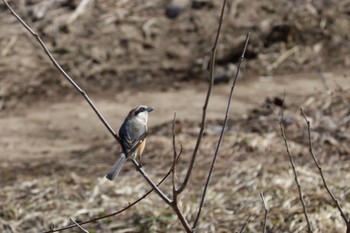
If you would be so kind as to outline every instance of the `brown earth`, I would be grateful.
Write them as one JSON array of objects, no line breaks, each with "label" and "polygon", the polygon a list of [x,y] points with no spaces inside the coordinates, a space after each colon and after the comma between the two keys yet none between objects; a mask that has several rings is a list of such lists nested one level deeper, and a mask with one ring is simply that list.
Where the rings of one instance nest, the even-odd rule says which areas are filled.
[{"label": "brown earth", "polygon": [[[229,3],[218,48],[216,82],[208,109],[208,119],[202,146],[188,190],[181,197],[181,206],[190,222],[194,219],[201,190],[215,147],[224,116],[230,86],[226,77],[232,75],[241,52],[245,34],[252,30],[252,38],[247,51],[247,58],[235,91],[228,127],[213,176],[200,226],[201,232],[238,232],[248,214],[253,214],[245,232],[256,232],[262,229],[263,213],[259,193],[264,193],[269,209],[267,228],[273,232],[306,232],[306,226],[289,162],[275,115],[281,113],[280,102],[284,97],[286,102],[285,117],[286,132],[295,158],[312,224],[316,232],[345,232],[345,225],[322,185],[319,175],[308,153],[307,127],[298,110],[302,106],[311,120],[315,149],[330,185],[345,211],[349,214],[350,202],[349,168],[350,142],[349,126],[350,84],[347,69],[349,65],[348,5],[347,1],[320,1],[316,4],[301,2],[265,1],[238,1]],[[155,180],[159,180],[171,165],[171,121],[177,112],[177,138],[184,151],[178,166],[178,179],[182,179],[195,142],[207,87],[208,72],[202,68],[210,51],[219,16],[220,1],[192,1],[176,19],[167,19],[164,14],[167,3],[162,1],[99,1],[87,6],[79,15],[79,1],[10,1],[11,5],[42,37],[61,65],[91,97],[113,128],[117,130],[130,108],[140,104],[148,104],[156,109],[150,117],[150,134],[144,158],[144,167]],[[51,64],[36,42],[10,14],[4,5],[0,2],[0,57],[0,187],[0,232],[35,232],[70,224],[69,217],[79,220],[84,220],[120,209],[147,191],[149,187],[128,163],[119,180],[113,183],[100,180],[116,158],[119,148],[88,105]],[[174,213],[153,194],[134,208],[118,216],[84,226],[91,232],[177,232],[182,230]],[[170,190],[170,182],[166,182],[162,189]]]}]

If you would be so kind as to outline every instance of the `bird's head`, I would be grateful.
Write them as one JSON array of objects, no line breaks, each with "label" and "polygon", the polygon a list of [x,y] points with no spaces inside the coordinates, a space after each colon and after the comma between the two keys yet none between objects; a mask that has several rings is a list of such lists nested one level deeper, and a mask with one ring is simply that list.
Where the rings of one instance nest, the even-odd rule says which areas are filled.
[{"label": "bird's head", "polygon": [[141,105],[130,111],[129,116],[133,116],[134,117],[138,120],[144,123],[147,123],[148,119],[148,113],[154,110],[152,109],[154,108],[143,105]]}]

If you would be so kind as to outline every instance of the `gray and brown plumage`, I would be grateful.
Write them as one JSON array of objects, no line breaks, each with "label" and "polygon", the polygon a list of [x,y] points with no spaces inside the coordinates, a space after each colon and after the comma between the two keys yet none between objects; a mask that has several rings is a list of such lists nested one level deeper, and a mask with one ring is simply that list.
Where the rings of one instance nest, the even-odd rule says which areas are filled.
[{"label": "gray and brown plumage", "polygon": [[[128,159],[136,159],[141,162],[141,156],[145,147],[146,142],[146,138],[145,138],[147,131],[148,113],[154,110],[153,108],[143,105],[141,105],[131,110],[120,128],[119,133],[120,140],[121,142],[122,152],[119,157],[119,158],[109,171],[106,176],[107,179],[112,180],[116,178],[121,170],[123,166]],[[133,148],[140,142],[141,139],[142,141],[132,153],[130,153]]]}]

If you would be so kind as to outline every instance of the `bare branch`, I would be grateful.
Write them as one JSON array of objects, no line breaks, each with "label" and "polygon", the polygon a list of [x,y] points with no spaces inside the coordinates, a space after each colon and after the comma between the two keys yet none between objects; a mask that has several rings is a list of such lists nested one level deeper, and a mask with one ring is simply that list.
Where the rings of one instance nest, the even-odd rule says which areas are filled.
[{"label": "bare branch", "polygon": [[202,111],[202,118],[200,126],[200,130],[197,141],[195,146],[187,173],[181,185],[177,191],[179,193],[181,193],[185,188],[188,182],[191,175],[196,158],[201,142],[205,126],[206,118],[206,113],[208,104],[210,99],[212,87],[214,83],[215,61],[216,53],[219,37],[221,30],[223,18],[227,0],[224,0],[222,6],[219,23],[215,39],[213,46],[211,50],[210,63],[210,79],[206,97]]},{"label": "bare branch", "polygon": [[187,233],[188,232],[192,232],[192,231],[186,219],[185,218],[177,205],[177,203],[172,200],[170,200],[168,196],[161,191],[148,175],[138,163],[136,160],[132,160],[133,163],[137,169],[147,182],[155,191],[161,198],[166,204],[167,204],[174,210],[185,229]]},{"label": "bare branch", "polygon": [[40,36],[27,25],[24,21],[11,7],[7,2],[6,0],[3,0],[7,7],[19,22],[24,26],[26,30],[30,32],[32,35],[39,43],[53,64],[60,72],[71,85],[82,95],[96,114],[103,124],[117,141],[120,143],[120,141],[119,137],[105,119],[90,98],[74,81],[63,69],[58,63],[50,52],[45,44],[42,40]]},{"label": "bare branch", "polygon": [[140,173],[151,186],[163,200],[164,201],[168,204],[172,203],[171,202],[171,201],[167,195],[165,195],[151,179],[148,175],[143,169],[141,165],[134,159],[132,161],[135,166]]},{"label": "bare branch", "polygon": [[167,204],[174,210],[183,226],[185,228],[186,232],[192,232],[192,230],[188,222],[183,215],[177,203],[177,196],[178,194],[175,185],[175,173],[176,163],[182,153],[182,146],[180,152],[177,156],[176,148],[175,133],[175,129],[176,113],[174,113],[173,125],[172,127],[173,143],[174,157],[172,165],[170,171],[172,174],[173,193],[173,197],[172,200],[158,188],[147,174],[143,169],[137,162],[136,160],[132,160],[137,169],[140,173],[151,186],[163,200],[166,204]]},{"label": "bare branch", "polygon": [[303,116],[307,125],[308,135],[309,147],[309,151],[317,168],[318,168],[320,176],[321,176],[323,183],[324,186],[334,203],[338,209],[339,212],[342,218],[345,222],[347,227],[347,230],[350,231],[350,221],[346,216],[340,205],[338,201],[333,194],[328,185],[326,181],[323,173],[322,168],[318,162],[318,161],[314,153],[311,135],[311,131],[310,122],[307,118],[307,117],[302,108],[300,108],[301,113]]},{"label": "bare branch", "polygon": [[240,233],[242,233],[244,229],[249,221],[252,214],[249,214],[249,215],[242,226],[239,232]]},{"label": "bare branch", "polygon": [[267,220],[268,208],[264,198],[263,193],[260,193],[260,196],[263,204],[264,210],[264,218],[263,229],[263,233],[267,232],[266,231],[266,224]]},{"label": "bare branch", "polygon": [[176,148],[176,137],[175,130],[176,116],[176,112],[174,112],[174,116],[172,128],[172,137],[173,155],[172,173],[172,182],[173,198],[173,202],[177,202],[177,194],[175,181],[176,171],[176,159],[177,155]]},{"label": "bare branch", "polygon": [[231,86],[231,90],[229,96],[228,102],[226,110],[225,117],[222,129],[219,138],[214,155],[208,175],[204,188],[196,218],[193,225],[193,230],[197,227],[201,212],[204,202],[208,186],[209,186],[209,182],[214,168],[215,164],[219,151],[222,141],[223,137],[226,127],[229,116],[229,112],[231,107],[231,103],[235,85],[238,78],[240,68],[241,64],[243,61],[250,37],[250,33],[248,33],[245,41],[245,45],[241,56],[238,65],[236,74],[234,78],[234,80]]},{"label": "bare branch", "polygon": [[84,229],[84,228],[71,218],[70,219],[82,232],[89,233],[88,231]]},{"label": "bare branch", "polygon": [[305,202],[304,200],[301,186],[299,182],[298,175],[296,171],[296,169],[293,155],[291,154],[288,141],[285,134],[285,130],[283,125],[284,109],[282,109],[282,114],[280,120],[279,118],[279,122],[281,134],[283,138],[287,152],[292,168],[294,174],[294,178],[297,185],[299,194],[299,198],[301,202],[303,208],[303,212],[307,223],[308,231],[310,233],[312,232],[312,228],[309,219]]}]

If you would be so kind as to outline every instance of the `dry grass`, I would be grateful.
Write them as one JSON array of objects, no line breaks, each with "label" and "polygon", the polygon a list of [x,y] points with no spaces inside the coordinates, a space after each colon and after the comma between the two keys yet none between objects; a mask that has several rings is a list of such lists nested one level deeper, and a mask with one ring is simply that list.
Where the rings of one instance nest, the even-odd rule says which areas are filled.
[{"label": "dry grass", "polygon": [[[263,192],[269,208],[267,229],[276,232],[306,232],[306,227],[294,180],[282,140],[278,132],[278,127],[273,114],[266,115],[264,119],[273,128],[263,133],[252,131],[247,121],[252,121],[257,111],[253,111],[247,119],[236,120],[228,129],[209,190],[200,227],[202,232],[229,232],[238,231],[251,212],[252,216],[246,228],[246,232],[262,231],[263,209],[259,194]],[[38,174],[31,177],[19,176],[16,182],[4,185],[1,194],[1,232],[35,232],[49,228],[51,224],[57,227],[70,224],[69,216],[79,221],[118,210],[142,195],[149,188],[129,164],[117,182],[103,182],[96,178],[96,173],[100,173],[104,166],[94,167],[96,156],[104,156],[104,146],[70,156],[56,165],[56,170],[45,176],[40,175],[39,170],[47,170],[48,163],[34,167],[28,166],[22,169],[38,169]],[[321,94],[309,97],[306,103],[313,103],[304,105],[312,119],[312,130],[316,152],[322,160],[321,165],[331,188],[347,213],[350,207],[349,200],[350,196],[348,155],[341,152],[347,149],[348,139],[337,138],[333,140],[323,141],[326,133],[329,137],[347,133],[349,129],[349,120],[332,131],[328,129],[318,132],[323,126],[316,117],[320,112],[336,122],[341,122],[348,117],[349,95],[347,91],[338,91],[332,94]],[[287,105],[285,116],[293,119],[292,124],[287,127],[287,135],[290,139],[291,149],[296,156],[297,167],[312,225],[316,232],[345,232],[345,227],[339,214],[324,189],[320,178],[307,151],[306,128],[301,117],[295,107]],[[152,194],[134,208],[120,215],[84,226],[91,232],[111,232],[115,230],[119,232],[177,232],[183,230],[173,212],[156,196]],[[189,220],[194,218],[206,172],[209,166],[218,132],[214,122],[210,122],[208,126],[190,185],[180,199],[180,204]],[[145,159],[145,169],[156,179],[160,179],[164,173],[171,165],[171,125],[165,125],[153,131]],[[196,138],[193,132],[197,128],[192,122],[178,122],[178,140],[184,147],[184,153],[178,167],[178,178],[183,177],[190,150],[193,146]],[[163,190],[171,190],[170,180],[161,186]],[[10,169],[3,167],[4,173]],[[159,160],[160,155],[165,159]]]},{"label": "dry grass", "polygon": [[[125,1],[113,4],[103,0],[98,7],[85,10],[90,13],[83,15],[76,21],[68,25],[66,20],[74,14],[74,7],[65,6],[66,1],[52,1],[45,13],[46,20],[35,19],[41,1],[32,1],[32,4],[18,10],[40,32],[59,61],[83,85],[95,93],[145,86],[149,83],[165,90],[171,81],[182,81],[190,76],[196,79],[202,78],[201,61],[211,41],[202,42],[202,38],[208,38],[217,22],[215,9],[205,8],[191,14],[187,12],[177,22],[163,18],[163,3],[156,1],[151,4],[129,4]],[[306,227],[293,176],[274,114],[270,109],[271,105],[278,112],[280,107],[272,101],[265,101],[264,107],[251,111],[246,118],[232,120],[227,130],[210,187],[200,226],[200,232],[229,232],[238,231],[250,213],[252,217],[246,227],[246,232],[262,232],[263,210],[259,194],[263,192],[269,208],[267,230],[275,232],[306,232]],[[77,149],[59,157],[25,162],[15,167],[1,162],[0,232],[37,232],[46,229],[68,225],[70,216],[80,221],[120,209],[146,192],[149,188],[131,165],[127,166],[117,182],[111,183],[98,180],[112,163],[111,154],[117,151],[112,144],[101,139],[84,150]],[[248,52],[250,56],[247,67],[248,72],[286,73],[297,70],[314,68],[325,64],[324,59],[329,67],[334,64],[348,66],[348,56],[342,57],[342,53],[347,55],[350,47],[347,40],[348,26],[346,4],[333,4],[318,15],[316,6],[305,4],[286,7],[279,0],[277,5],[269,1],[257,1],[251,6],[242,4],[239,19],[236,14],[229,16],[218,58],[223,67],[234,60],[237,47],[241,53],[241,38],[236,37],[237,31],[256,29],[256,35]],[[285,113],[287,137],[290,141],[291,149],[296,156],[297,169],[312,224],[316,232],[345,232],[345,226],[324,189],[319,175],[308,153],[306,124],[298,112],[301,105],[311,120],[315,149],[331,189],[339,200],[348,215],[350,207],[349,160],[350,151],[349,118],[350,95],[348,90],[336,90],[313,95],[297,103],[288,103]],[[71,91],[61,79],[56,79],[57,73],[33,43],[28,43],[28,38],[19,25],[0,7],[2,25],[0,39],[0,55],[6,59],[0,59],[0,109],[8,109],[23,104],[36,104],[41,97],[61,101],[63,96]],[[152,195],[132,209],[118,216],[84,226],[91,232],[178,232],[182,229],[175,215],[156,195]],[[188,188],[180,198],[180,204],[189,220],[194,218],[200,195],[222,122],[210,121],[207,126],[195,171]],[[171,125],[162,125],[152,131],[145,158],[145,168],[155,180],[160,179],[172,164]],[[184,153],[178,167],[178,176],[181,181],[198,132],[197,122],[181,122],[177,126],[177,139],[184,147]],[[145,32],[141,28],[154,17],[158,20]],[[278,38],[281,33],[279,26],[288,30],[288,38]],[[161,186],[163,190],[171,190],[170,181]],[[262,17],[278,24],[260,23]],[[263,69],[269,64],[274,64],[270,72]],[[28,77],[27,82],[22,81],[24,73]],[[333,23],[327,23],[329,18],[335,19]],[[293,19],[284,19],[287,14]]]}]

